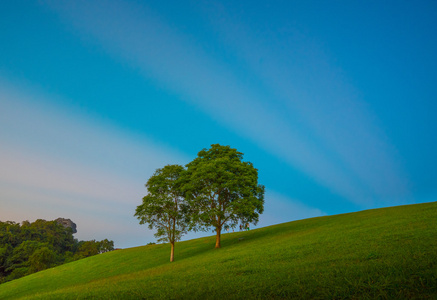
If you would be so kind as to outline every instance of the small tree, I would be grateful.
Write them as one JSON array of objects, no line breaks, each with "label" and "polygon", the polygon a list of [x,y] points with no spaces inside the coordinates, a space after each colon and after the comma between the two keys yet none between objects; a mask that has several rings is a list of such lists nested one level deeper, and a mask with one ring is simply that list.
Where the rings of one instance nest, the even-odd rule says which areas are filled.
[{"label": "small tree", "polygon": [[92,240],[88,241],[83,241],[79,242],[79,246],[78,249],[75,254],[78,259],[96,255],[100,253],[99,250],[99,244],[100,243],[95,240]]},{"label": "small tree", "polygon": [[157,228],[155,235],[159,241],[169,242],[171,246],[170,262],[174,262],[174,250],[175,242],[181,239],[182,235],[188,231],[189,227],[189,217],[188,212],[189,210],[182,192],[180,188],[180,178],[185,170],[183,166],[177,165],[168,165],[161,169],[157,169],[153,175],[145,185],[148,191],[148,195],[143,198],[143,203],[136,208],[135,216],[140,220],[140,224],[149,224],[149,229]]},{"label": "small tree", "polygon": [[99,242],[98,250],[99,248],[99,253],[103,253],[111,251],[115,250],[114,249],[114,242],[112,241],[107,240],[109,239],[105,239]]},{"label": "small tree", "polygon": [[205,149],[201,150],[193,161],[186,165],[187,169],[183,179],[183,189],[187,194],[191,206],[194,210],[194,222],[198,223],[201,228],[207,229],[213,227],[216,232],[216,248],[221,248],[220,241],[222,227],[228,227],[235,228],[240,222],[257,224],[260,215],[263,211],[264,199],[264,186],[258,184],[258,172],[250,162],[243,162],[243,153],[237,151],[229,146],[222,146],[218,144],[213,144],[209,150]]}]

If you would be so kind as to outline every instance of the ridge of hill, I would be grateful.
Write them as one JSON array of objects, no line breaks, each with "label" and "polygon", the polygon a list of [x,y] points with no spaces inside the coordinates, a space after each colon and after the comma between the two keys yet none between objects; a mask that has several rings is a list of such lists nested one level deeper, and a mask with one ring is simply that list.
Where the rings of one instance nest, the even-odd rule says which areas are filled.
[{"label": "ridge of hill", "polygon": [[0,299],[136,299],[147,298],[190,299],[287,298],[311,299],[318,298],[382,298],[437,299],[437,202],[369,210],[339,215],[314,218],[290,222],[249,231],[223,234],[221,249],[214,249],[215,236],[176,243],[174,264],[169,262],[169,244],[163,244],[144,246],[109,252],[43,271],[0,285]]}]

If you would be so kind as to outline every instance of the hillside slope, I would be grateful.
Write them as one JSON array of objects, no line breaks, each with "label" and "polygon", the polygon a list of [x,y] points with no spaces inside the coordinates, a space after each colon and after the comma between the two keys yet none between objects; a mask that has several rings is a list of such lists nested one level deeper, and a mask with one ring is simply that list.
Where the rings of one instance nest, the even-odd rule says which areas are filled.
[{"label": "hillside slope", "polygon": [[169,245],[144,246],[106,253],[40,272],[0,285],[0,299],[54,299],[99,298],[103,299],[176,298],[180,299],[207,298],[225,299],[232,298],[389,298],[437,298],[437,202],[372,210],[348,214],[307,219],[263,228],[246,232],[223,234],[222,249],[214,250],[215,236],[177,243],[174,263],[169,263]]}]

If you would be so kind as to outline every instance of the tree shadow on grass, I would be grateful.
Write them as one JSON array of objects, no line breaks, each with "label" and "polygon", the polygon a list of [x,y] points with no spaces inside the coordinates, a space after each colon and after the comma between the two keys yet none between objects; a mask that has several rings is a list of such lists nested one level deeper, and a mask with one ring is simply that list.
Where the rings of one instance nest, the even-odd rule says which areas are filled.
[{"label": "tree shadow on grass", "polygon": [[221,234],[221,248],[217,249],[215,248],[216,236],[214,235],[197,239],[177,243],[175,248],[177,252],[175,255],[175,260],[180,260],[187,259],[213,251],[219,251],[254,242],[267,237],[271,238],[292,231],[290,230],[302,231],[302,228],[298,228],[301,226],[293,226],[289,223],[280,224],[252,230]]}]

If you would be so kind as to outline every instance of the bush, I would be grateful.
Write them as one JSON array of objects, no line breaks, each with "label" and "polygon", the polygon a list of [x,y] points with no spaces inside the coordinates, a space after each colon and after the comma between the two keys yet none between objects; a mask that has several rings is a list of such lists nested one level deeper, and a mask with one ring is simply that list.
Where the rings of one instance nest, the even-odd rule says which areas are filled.
[{"label": "bush", "polygon": [[17,279],[29,274],[29,268],[27,267],[19,267],[21,268],[16,268],[12,271],[10,275],[7,276],[5,281],[9,281],[15,279]]}]

